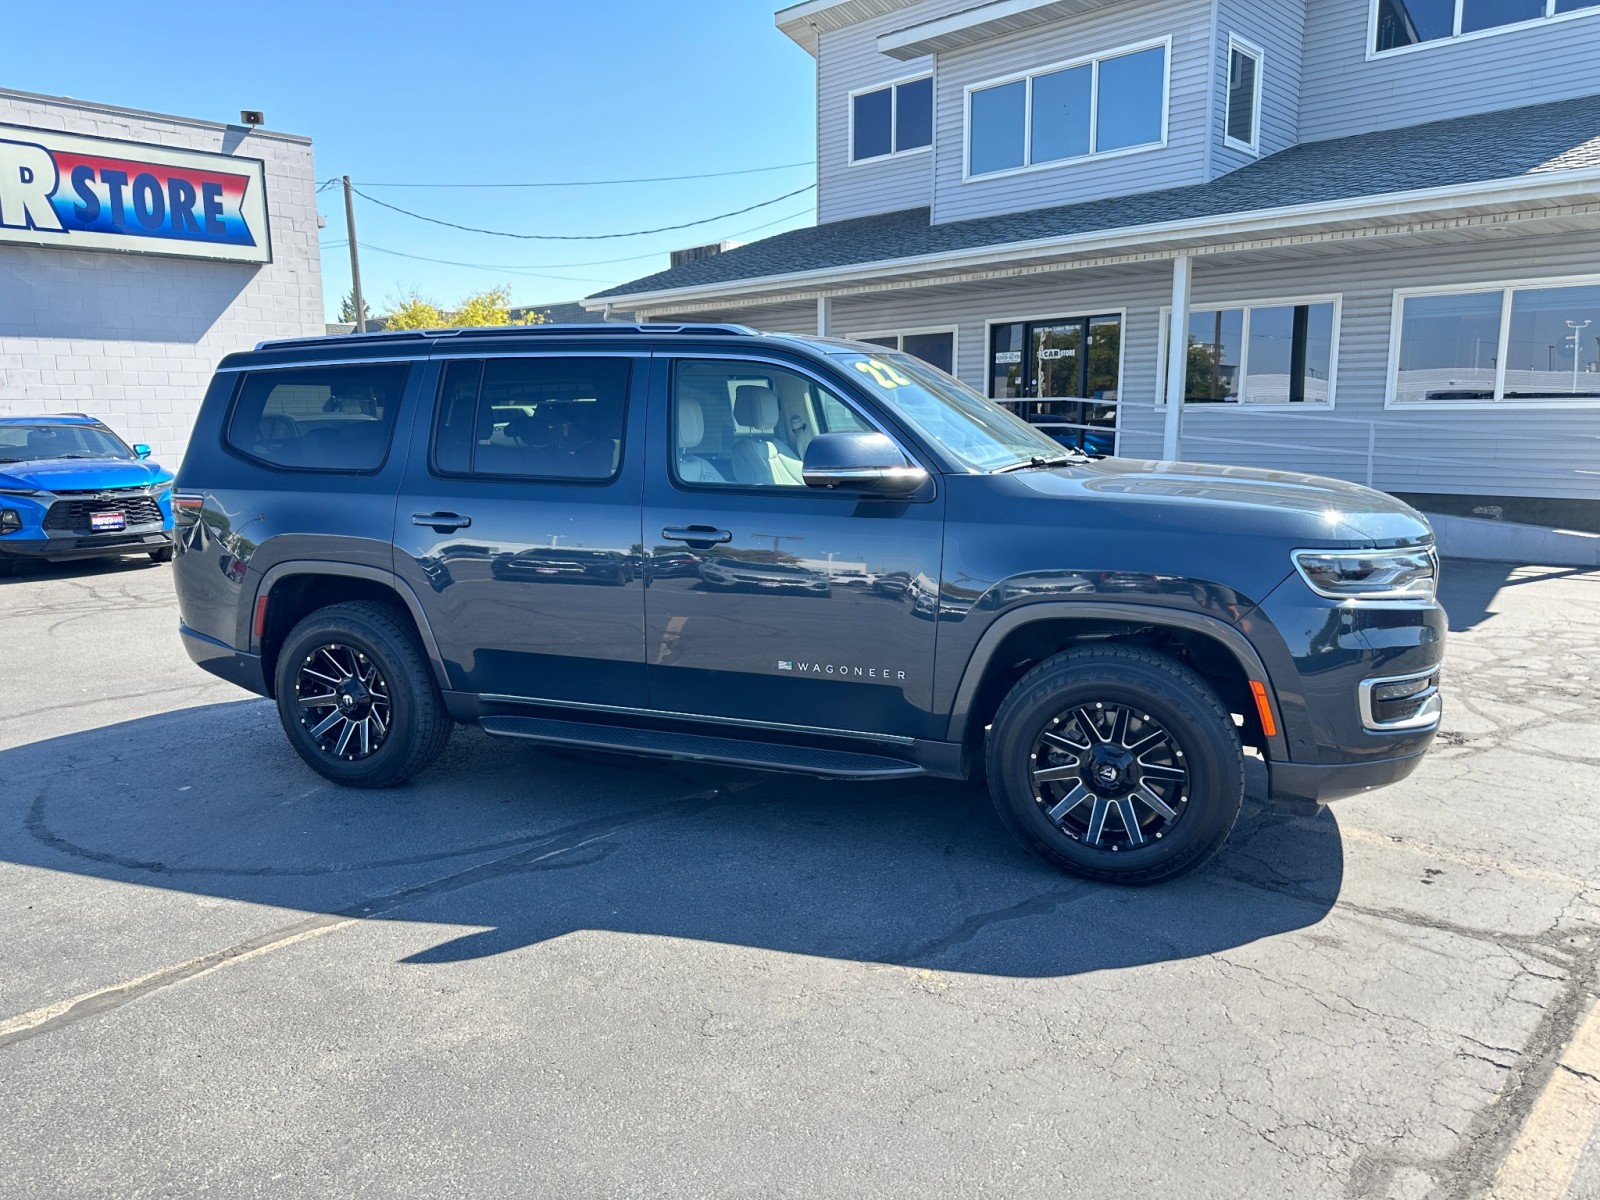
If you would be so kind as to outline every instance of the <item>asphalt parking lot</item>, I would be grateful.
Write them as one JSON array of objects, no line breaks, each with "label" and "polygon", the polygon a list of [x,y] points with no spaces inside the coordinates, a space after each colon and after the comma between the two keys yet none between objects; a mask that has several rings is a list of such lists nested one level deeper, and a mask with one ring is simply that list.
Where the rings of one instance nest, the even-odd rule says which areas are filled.
[{"label": "asphalt parking lot", "polygon": [[41,568],[0,583],[0,1187],[4,1197],[507,1196],[1600,1197],[1600,1017],[1591,1018],[1600,948],[1600,574],[1449,563],[1449,705],[1441,744],[1412,781],[1309,818],[1278,815],[1253,799],[1227,851],[1201,874],[1154,890],[1122,890],[1069,880],[1020,855],[979,793],[943,784],[850,785],[547,753],[460,732],[442,763],[415,785],[379,794],[338,791],[309,772],[285,745],[272,708],[192,668],[177,642],[169,569],[134,563]]}]

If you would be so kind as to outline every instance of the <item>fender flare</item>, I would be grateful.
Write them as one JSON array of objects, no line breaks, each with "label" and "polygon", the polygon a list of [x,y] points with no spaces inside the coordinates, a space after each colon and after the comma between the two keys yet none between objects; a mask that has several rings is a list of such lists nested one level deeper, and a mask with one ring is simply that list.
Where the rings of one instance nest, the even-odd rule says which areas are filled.
[{"label": "fender flare", "polygon": [[[393,590],[408,610],[421,639],[439,688],[448,691],[448,678],[437,642],[419,599],[410,585],[393,572],[369,566],[320,560],[289,560],[275,564],[261,575],[247,612],[253,613],[260,598],[269,594],[276,584],[290,577],[302,575],[333,576],[374,582]],[[262,646],[251,628],[249,638],[249,649],[252,654],[261,655]]]},{"label": "fender flare", "polygon": [[1005,638],[1022,627],[1048,619],[1121,621],[1198,633],[1221,643],[1232,655],[1248,679],[1264,683],[1279,731],[1269,740],[1269,757],[1278,762],[1288,758],[1282,707],[1273,682],[1258,652],[1240,630],[1216,618],[1180,609],[1141,604],[1058,601],[1024,605],[997,618],[980,639],[967,664],[953,699],[946,740],[962,744],[967,736],[972,707],[990,662]]}]

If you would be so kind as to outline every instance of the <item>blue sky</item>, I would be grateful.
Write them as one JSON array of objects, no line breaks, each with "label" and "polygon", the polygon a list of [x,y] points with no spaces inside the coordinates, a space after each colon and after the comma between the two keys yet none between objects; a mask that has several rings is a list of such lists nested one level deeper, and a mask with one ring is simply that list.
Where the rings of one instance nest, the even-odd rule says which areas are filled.
[{"label": "blue sky", "polygon": [[[274,1],[141,11],[121,5],[74,10],[68,26],[58,6],[15,5],[6,14],[6,87],[210,119],[235,121],[240,108],[262,109],[269,128],[311,136],[319,180],[343,174],[377,198],[444,220],[520,233],[597,234],[678,224],[760,203],[813,182],[811,166],[723,178],[629,186],[522,189],[394,188],[379,184],[570,181],[683,175],[812,162],[814,151],[814,62],[771,23],[778,0],[460,0],[455,3]],[[411,287],[445,305],[471,291],[506,283],[517,303],[571,299],[664,268],[668,249],[738,235],[750,240],[814,221],[814,192],[740,216],[668,234],[583,242],[520,241],[460,232],[422,223],[356,199],[364,287],[373,309]],[[332,187],[321,194],[324,287],[331,312],[350,285],[341,192]],[[477,269],[402,259],[371,248],[494,267]]]}]

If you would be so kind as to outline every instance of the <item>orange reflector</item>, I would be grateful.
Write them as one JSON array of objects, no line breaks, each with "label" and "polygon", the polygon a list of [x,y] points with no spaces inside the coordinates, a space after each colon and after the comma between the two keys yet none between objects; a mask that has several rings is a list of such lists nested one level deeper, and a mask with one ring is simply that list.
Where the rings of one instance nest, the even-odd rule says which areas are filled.
[{"label": "orange reflector", "polygon": [[258,598],[255,608],[253,626],[254,635],[258,640],[264,636],[268,604],[268,595],[263,595]]},{"label": "orange reflector", "polygon": [[1254,698],[1264,734],[1269,738],[1277,736],[1277,730],[1265,686],[1261,681],[1250,680],[1249,685]]}]

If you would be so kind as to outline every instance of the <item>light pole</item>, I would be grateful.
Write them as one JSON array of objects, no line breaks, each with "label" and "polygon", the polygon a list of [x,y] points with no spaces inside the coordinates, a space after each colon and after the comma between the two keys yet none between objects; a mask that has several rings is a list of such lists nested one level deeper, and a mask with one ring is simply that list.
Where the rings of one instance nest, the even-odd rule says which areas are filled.
[{"label": "light pole", "polygon": [[1592,324],[1592,320],[1587,319],[1581,322],[1568,320],[1564,323],[1573,331],[1568,337],[1572,344],[1574,359],[1572,389],[1572,394],[1576,395],[1578,388],[1578,378],[1581,355],[1581,332]]}]

